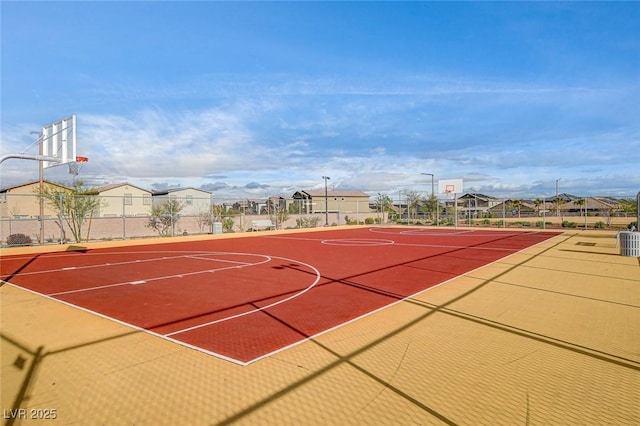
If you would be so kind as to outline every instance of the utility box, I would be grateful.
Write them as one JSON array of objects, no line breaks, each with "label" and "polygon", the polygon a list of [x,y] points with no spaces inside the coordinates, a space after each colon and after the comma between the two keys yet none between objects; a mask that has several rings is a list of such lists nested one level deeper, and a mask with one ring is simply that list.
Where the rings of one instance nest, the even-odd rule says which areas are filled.
[{"label": "utility box", "polygon": [[213,234],[222,234],[223,232],[223,226],[222,222],[213,222],[212,231]]},{"label": "utility box", "polygon": [[625,256],[636,257],[640,257],[640,232],[628,231],[622,231],[618,233],[618,241],[620,245],[620,255]]}]

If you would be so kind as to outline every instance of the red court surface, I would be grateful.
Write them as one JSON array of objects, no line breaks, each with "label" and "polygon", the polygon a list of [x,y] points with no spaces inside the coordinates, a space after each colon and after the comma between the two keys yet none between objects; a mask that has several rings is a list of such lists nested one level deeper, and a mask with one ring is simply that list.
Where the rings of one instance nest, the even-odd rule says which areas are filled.
[{"label": "red court surface", "polygon": [[245,365],[382,308],[555,236],[558,232],[537,232],[374,227],[302,233],[265,234],[246,238],[216,239],[208,240],[1,257],[0,262],[1,280],[227,360]]}]

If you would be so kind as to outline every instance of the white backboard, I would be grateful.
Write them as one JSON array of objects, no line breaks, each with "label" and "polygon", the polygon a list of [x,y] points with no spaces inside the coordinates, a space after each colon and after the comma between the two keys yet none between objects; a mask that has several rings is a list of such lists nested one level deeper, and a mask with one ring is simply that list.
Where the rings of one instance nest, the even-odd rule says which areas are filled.
[{"label": "white backboard", "polygon": [[438,190],[439,194],[459,194],[463,193],[463,179],[446,179],[438,181]]},{"label": "white backboard", "polygon": [[59,162],[51,161],[43,161],[43,167],[46,168],[56,166],[76,161],[76,116],[72,115],[62,119],[43,127],[41,136],[42,138],[42,155],[57,158]]}]

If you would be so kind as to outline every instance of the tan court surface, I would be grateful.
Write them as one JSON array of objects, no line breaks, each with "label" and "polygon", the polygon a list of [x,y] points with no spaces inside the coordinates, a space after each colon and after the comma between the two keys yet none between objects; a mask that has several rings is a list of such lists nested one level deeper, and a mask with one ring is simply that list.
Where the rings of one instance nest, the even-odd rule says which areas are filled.
[{"label": "tan court surface", "polygon": [[[236,365],[10,286],[2,285],[2,407],[4,424],[109,425],[210,425],[214,424],[283,425],[640,425],[640,259],[620,256],[614,232],[571,231],[424,293],[248,366]],[[48,415],[56,420],[31,419]]]}]

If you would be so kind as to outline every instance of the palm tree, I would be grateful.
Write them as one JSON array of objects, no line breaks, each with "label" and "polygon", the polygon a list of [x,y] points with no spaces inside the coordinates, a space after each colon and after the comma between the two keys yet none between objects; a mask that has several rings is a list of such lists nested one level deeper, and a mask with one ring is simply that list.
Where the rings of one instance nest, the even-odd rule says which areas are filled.
[{"label": "palm tree", "polygon": [[556,209],[557,216],[560,216],[560,208],[562,204],[563,206],[566,202],[565,200],[559,197],[552,199],[552,204],[553,204],[555,209]]},{"label": "palm tree", "polygon": [[519,219],[521,216],[521,208],[523,204],[523,200],[518,199],[512,201],[512,205],[513,205],[515,209],[517,209]]},{"label": "palm tree", "polygon": [[585,203],[586,200],[583,198],[581,199],[575,200],[574,203],[575,205],[580,206],[580,216],[582,216],[582,207]]},{"label": "palm tree", "polygon": [[545,202],[542,199],[538,198],[533,201],[534,207],[535,205],[536,214],[539,215],[540,206]]}]

